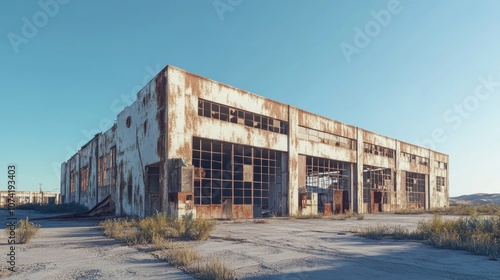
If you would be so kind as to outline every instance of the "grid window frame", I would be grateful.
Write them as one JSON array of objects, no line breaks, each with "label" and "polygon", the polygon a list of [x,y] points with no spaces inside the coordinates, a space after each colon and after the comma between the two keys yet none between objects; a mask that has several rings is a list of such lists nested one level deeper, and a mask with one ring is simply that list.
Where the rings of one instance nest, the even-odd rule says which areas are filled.
[{"label": "grid window frame", "polygon": [[244,125],[250,127],[285,135],[288,135],[289,130],[289,126],[288,122],[259,114],[253,113],[248,111],[217,103],[200,98],[198,101],[198,116],[206,117],[236,124]]}]

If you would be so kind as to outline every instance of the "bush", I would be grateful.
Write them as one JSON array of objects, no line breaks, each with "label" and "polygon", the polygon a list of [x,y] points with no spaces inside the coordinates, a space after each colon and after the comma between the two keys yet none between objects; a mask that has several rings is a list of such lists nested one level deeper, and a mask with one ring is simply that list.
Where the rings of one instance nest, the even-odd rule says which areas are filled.
[{"label": "bush", "polygon": [[[39,231],[40,227],[40,225],[29,222],[28,216],[25,220],[20,220],[16,223],[15,228],[15,242],[18,244],[25,244],[29,242],[32,238],[36,236]],[[10,228],[7,228],[6,231],[7,235],[10,235]]]},{"label": "bush", "polygon": [[185,231],[184,236],[185,237],[192,240],[204,240],[208,239],[208,238],[215,227],[215,222],[199,218],[195,219],[191,213],[182,217],[183,222],[185,227]]}]

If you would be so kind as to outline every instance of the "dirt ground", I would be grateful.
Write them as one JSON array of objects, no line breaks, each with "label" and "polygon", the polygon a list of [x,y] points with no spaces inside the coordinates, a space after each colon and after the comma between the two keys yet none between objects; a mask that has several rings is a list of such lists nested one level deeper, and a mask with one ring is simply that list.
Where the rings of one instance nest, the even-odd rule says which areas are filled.
[{"label": "dirt ground", "polygon": [[[267,224],[255,224],[253,220],[218,222],[216,229],[208,241],[191,242],[203,256],[220,256],[227,264],[235,269],[240,279],[292,279],[296,280],[321,279],[500,279],[500,261],[491,261],[484,257],[465,252],[439,249],[418,242],[385,240],[371,240],[355,236],[349,231],[355,228],[377,224],[400,225],[414,229],[420,219],[432,217],[428,215],[411,215],[375,214],[365,216],[365,220],[295,219],[267,219]],[[26,245],[19,245],[16,252],[18,271],[10,275],[10,279],[194,279],[181,271],[153,257],[151,253],[124,245],[104,237],[101,230],[97,228],[98,221],[81,220],[77,221],[59,220],[36,221],[42,225],[41,234]],[[5,257],[8,252],[5,235],[0,250]],[[28,211],[18,212],[19,217],[41,215]],[[5,223],[5,214],[2,210],[1,220]]]},{"label": "dirt ground", "polygon": [[[104,236],[102,231],[96,225],[100,222],[96,220],[39,220],[34,222],[42,225],[39,236],[32,239],[30,243],[16,246],[16,272],[9,275],[7,279],[28,279],[32,280],[45,279],[76,279],[80,280],[97,279],[194,279],[183,272],[169,265],[165,262],[154,258],[150,253],[141,251],[110,239]],[[2,242],[0,246],[0,252],[3,257],[2,264],[2,270],[6,268],[6,261],[9,250],[6,240],[6,235],[2,232]],[[23,219],[27,216],[31,218],[46,216],[30,211],[16,211],[17,216]],[[1,211],[2,224],[6,225],[6,211]]]}]

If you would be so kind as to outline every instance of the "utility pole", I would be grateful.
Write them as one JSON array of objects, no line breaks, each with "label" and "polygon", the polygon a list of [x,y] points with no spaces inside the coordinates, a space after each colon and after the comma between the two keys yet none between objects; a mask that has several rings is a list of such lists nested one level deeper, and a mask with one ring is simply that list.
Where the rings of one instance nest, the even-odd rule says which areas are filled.
[{"label": "utility pole", "polygon": [[42,187],[43,183],[39,183],[40,188],[39,189],[40,204],[43,204],[43,196]]}]

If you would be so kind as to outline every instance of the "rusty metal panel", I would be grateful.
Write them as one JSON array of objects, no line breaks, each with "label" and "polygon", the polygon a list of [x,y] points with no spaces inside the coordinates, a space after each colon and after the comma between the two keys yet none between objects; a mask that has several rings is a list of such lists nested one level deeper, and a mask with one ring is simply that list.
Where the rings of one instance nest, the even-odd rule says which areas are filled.
[{"label": "rusty metal panel", "polygon": [[225,199],[223,203],[222,210],[222,219],[232,219],[233,217],[232,213],[232,209],[233,205],[231,199]]},{"label": "rusty metal panel", "polygon": [[324,206],[324,213],[322,213],[326,216],[331,216],[332,214],[332,204],[330,203],[326,203]]},{"label": "rusty metal panel", "polygon": [[343,195],[344,191],[342,190],[334,190],[334,214],[340,214],[344,213],[343,204],[344,204],[343,199]]},{"label": "rusty metal panel", "polygon": [[222,205],[210,205],[210,218],[213,219],[222,219],[223,215],[222,214]]},{"label": "rusty metal panel", "polygon": [[253,205],[233,205],[233,218],[236,219],[249,219],[253,218]]},{"label": "rusty metal panel", "polygon": [[300,194],[299,195],[299,204],[300,210],[306,209],[307,207],[307,193],[302,193]]},{"label": "rusty metal panel", "polygon": [[181,174],[180,191],[183,192],[193,192],[194,184],[194,168],[192,167],[181,167],[181,171],[180,169]]},{"label": "rusty metal panel", "polygon": [[302,187],[306,186],[306,156],[304,155],[299,155],[298,160],[298,171],[299,169],[298,176],[299,188]]},{"label": "rusty metal panel", "polygon": [[243,164],[243,181],[246,182],[252,182],[253,180],[253,167],[254,166],[245,164],[244,166]]},{"label": "rusty metal panel", "polygon": [[211,215],[210,206],[208,205],[195,205],[196,215],[197,218],[207,219],[211,219]]}]

